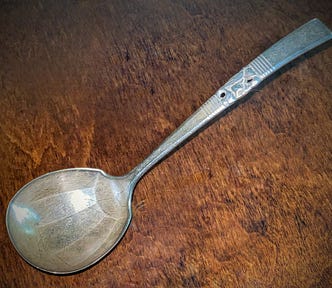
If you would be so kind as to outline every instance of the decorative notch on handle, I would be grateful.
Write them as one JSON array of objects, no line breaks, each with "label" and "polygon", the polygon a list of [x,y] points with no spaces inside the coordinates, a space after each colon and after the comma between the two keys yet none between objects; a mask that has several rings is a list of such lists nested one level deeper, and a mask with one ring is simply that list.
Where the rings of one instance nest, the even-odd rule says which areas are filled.
[{"label": "decorative notch on handle", "polygon": [[255,59],[248,65],[245,67],[238,73],[234,76],[222,87],[218,91],[220,98],[225,99],[230,98],[234,101],[246,95],[250,90],[261,82],[261,81],[274,71],[273,67],[265,57],[261,55]]},{"label": "decorative notch on handle", "polygon": [[254,70],[248,66],[244,68],[227,82],[226,84],[217,91],[217,95],[219,95],[220,99],[229,103],[233,102],[245,95],[253,87],[259,83],[261,79],[260,75],[256,74]]},{"label": "decorative notch on handle", "polygon": [[235,75],[224,85],[217,91],[212,100],[215,105],[219,105],[223,108],[227,108],[233,103],[244,96],[275,70],[272,64],[262,55],[260,55]]}]

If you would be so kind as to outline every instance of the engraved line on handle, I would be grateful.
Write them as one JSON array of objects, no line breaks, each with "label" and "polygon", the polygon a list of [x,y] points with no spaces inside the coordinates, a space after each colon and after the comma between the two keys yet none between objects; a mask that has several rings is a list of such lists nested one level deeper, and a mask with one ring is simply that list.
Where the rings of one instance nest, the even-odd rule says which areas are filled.
[{"label": "engraved line on handle", "polygon": [[260,55],[249,64],[248,66],[250,66],[260,75],[264,78],[266,78],[269,74],[273,72],[274,68],[272,64],[262,55]]}]

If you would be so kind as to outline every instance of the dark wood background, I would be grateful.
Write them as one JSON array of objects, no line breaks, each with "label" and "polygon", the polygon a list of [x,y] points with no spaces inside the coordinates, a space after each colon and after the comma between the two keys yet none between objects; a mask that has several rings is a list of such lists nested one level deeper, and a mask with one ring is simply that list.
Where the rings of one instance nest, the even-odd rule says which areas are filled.
[{"label": "dark wood background", "polygon": [[23,184],[46,172],[69,167],[98,167],[113,175],[124,174],[140,162],[174,129],[236,72],[277,40],[312,18],[318,17],[332,28],[331,1],[259,1],[209,0],[64,1],[1,1],[0,8],[0,223],[0,287],[332,287],[332,131],[331,68],[332,50],[329,44],[301,58],[259,89],[252,97],[209,127],[181,149],[152,170],[137,186],[133,201],[134,218],[126,235],[114,251],[96,265],[80,274],[68,276],[52,276],[34,269],[20,258],[9,241],[5,226],[5,213],[9,200]]}]

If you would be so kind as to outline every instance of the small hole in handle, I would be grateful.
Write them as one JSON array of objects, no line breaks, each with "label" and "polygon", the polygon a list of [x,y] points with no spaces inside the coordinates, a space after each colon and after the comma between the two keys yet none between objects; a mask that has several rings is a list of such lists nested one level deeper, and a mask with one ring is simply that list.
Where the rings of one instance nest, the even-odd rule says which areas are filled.
[{"label": "small hole in handle", "polygon": [[226,94],[227,93],[224,92],[220,93],[219,97],[223,99],[224,97],[225,99]]},{"label": "small hole in handle", "polygon": [[253,80],[254,79],[250,78],[245,81],[248,83],[249,83],[253,81]]}]

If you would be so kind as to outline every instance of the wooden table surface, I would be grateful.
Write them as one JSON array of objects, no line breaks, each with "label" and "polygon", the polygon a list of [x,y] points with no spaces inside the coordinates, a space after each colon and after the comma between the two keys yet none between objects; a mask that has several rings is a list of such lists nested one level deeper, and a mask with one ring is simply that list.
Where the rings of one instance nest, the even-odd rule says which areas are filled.
[{"label": "wooden table surface", "polygon": [[236,72],[277,40],[316,16],[332,28],[332,1],[233,1],[184,0],[98,1],[62,1],[1,1],[0,8],[0,212],[0,287],[332,287],[332,129],[331,68],[332,50],[329,44],[301,58],[255,92],[250,98],[202,132],[195,138],[148,173],[137,185],[133,200],[133,219],[129,229],[116,249],[95,266],[81,273],[68,276],[54,276],[34,269],[18,256],[7,235],[5,224],[5,214],[8,203],[17,190],[33,178],[50,171],[72,167],[97,167],[113,175],[123,175],[145,158],[160,142]]}]

